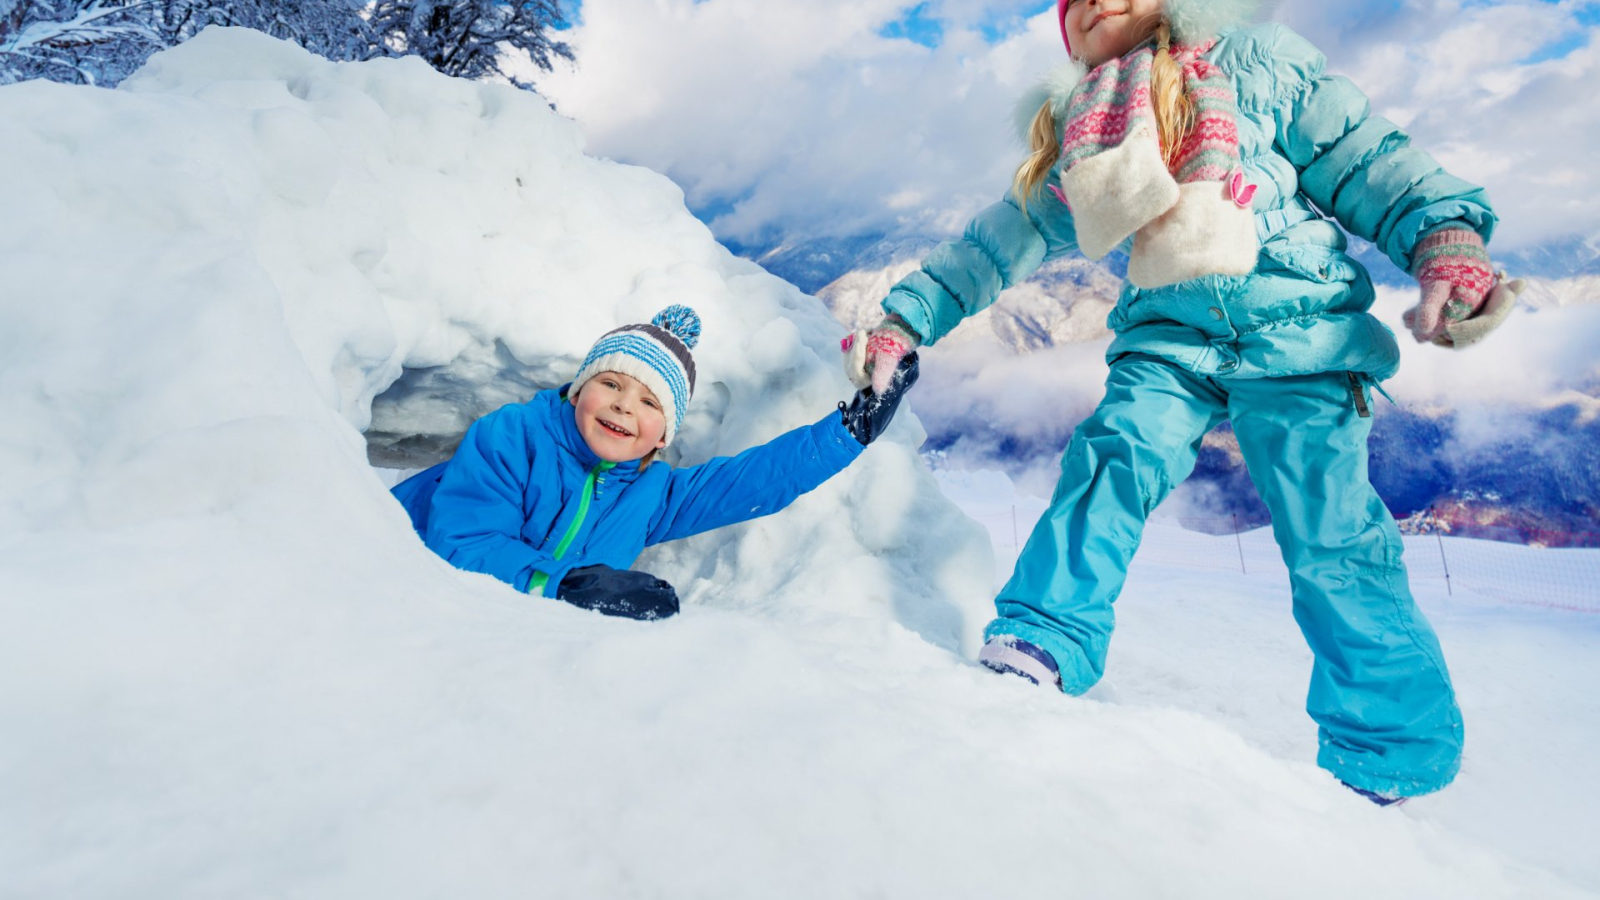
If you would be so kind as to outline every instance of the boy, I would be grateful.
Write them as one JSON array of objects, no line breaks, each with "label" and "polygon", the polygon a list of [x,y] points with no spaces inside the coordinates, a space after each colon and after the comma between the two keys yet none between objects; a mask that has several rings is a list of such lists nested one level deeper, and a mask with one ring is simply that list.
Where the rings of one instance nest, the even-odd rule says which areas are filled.
[{"label": "boy", "polygon": [[454,457],[405,481],[393,490],[428,547],[458,568],[487,573],[517,588],[611,615],[648,620],[672,616],[680,607],[671,584],[629,567],[644,547],[774,513],[848,466],[889,423],[903,394],[917,380],[917,360],[910,356],[883,391],[864,390],[814,425],[799,428],[741,454],[682,469],[652,465],[656,453],[673,441],[695,387],[695,367],[690,351],[698,342],[700,321],[690,308],[673,305],[647,324],[627,325],[606,334],[590,350],[573,381],[562,389],[541,392],[525,404],[507,405],[472,424]]}]

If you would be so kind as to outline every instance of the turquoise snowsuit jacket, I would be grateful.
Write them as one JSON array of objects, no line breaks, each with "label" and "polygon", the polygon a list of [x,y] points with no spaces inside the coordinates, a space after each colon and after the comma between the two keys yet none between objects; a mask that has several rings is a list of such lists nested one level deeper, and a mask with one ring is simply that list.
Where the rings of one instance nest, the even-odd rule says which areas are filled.
[{"label": "turquoise snowsuit jacket", "polygon": [[658,462],[641,469],[637,461],[612,465],[601,460],[582,439],[565,388],[541,392],[526,403],[505,406],[472,424],[453,458],[415,475],[392,490],[428,547],[458,568],[486,573],[526,592],[536,573],[546,576],[541,593],[554,598],[562,578],[572,569],[601,564],[627,570],[645,547],[778,512],[852,463],[864,451],[835,411],[814,425],[798,428],[732,457],[719,457],[697,466],[677,468]]},{"label": "turquoise snowsuit jacket", "polygon": [[[1497,220],[1482,189],[1447,173],[1392,122],[1371,114],[1369,100],[1349,79],[1324,72],[1325,57],[1306,40],[1280,24],[1263,24],[1225,33],[1206,56],[1230,77],[1239,103],[1240,156],[1247,181],[1259,187],[1252,202],[1261,249],[1255,273],[1244,276],[1208,276],[1149,291],[1126,284],[1107,323],[1115,334],[1107,359],[1135,352],[1158,356],[1203,376],[1254,378],[1352,370],[1382,381],[1398,370],[1399,348],[1391,331],[1368,312],[1375,297],[1370,276],[1346,251],[1344,230],[1374,243],[1404,271],[1421,236],[1438,224],[1459,220],[1488,240]],[[1071,212],[1052,192],[1043,191],[1022,210],[1014,195],[985,209],[971,220],[960,240],[941,244],[885,297],[882,308],[903,318],[927,344],[934,344],[967,317],[991,305],[1002,290],[1027,278],[1044,262],[1077,249]]]}]

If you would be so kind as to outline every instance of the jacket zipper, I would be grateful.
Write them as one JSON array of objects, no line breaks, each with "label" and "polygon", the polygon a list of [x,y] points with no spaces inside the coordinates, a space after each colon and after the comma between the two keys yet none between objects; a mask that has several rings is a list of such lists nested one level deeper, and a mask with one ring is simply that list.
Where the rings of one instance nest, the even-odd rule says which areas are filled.
[{"label": "jacket zipper", "polygon": [[[600,461],[588,474],[579,501],[579,507],[576,515],[555,550],[553,556],[555,560],[560,560],[570,547],[587,516],[591,501],[598,491],[598,485],[602,474],[615,466],[614,462]],[[529,581],[528,594],[541,592],[548,582],[549,573],[535,571]]]}]

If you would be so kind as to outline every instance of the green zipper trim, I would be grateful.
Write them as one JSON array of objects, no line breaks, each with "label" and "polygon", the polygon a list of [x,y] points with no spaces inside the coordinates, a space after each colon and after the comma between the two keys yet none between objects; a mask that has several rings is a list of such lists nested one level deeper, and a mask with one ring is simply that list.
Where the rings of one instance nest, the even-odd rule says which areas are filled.
[{"label": "green zipper trim", "polygon": [[[616,463],[608,461],[600,461],[588,474],[581,495],[577,514],[553,554],[555,560],[560,560],[569,548],[586,518],[590,505],[600,475],[614,467]],[[541,592],[548,583],[549,573],[535,571],[529,580],[528,593]]]}]

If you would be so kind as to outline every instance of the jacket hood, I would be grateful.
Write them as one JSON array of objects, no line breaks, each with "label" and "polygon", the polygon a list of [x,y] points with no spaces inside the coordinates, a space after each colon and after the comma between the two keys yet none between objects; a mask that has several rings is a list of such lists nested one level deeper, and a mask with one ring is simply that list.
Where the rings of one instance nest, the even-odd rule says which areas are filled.
[{"label": "jacket hood", "polygon": [[[1230,30],[1255,23],[1269,15],[1277,0],[1166,0],[1164,7],[1166,16],[1172,27],[1174,40],[1181,43],[1194,43],[1217,37]],[[1047,101],[1051,103],[1058,124],[1065,119],[1068,100],[1077,85],[1087,73],[1087,66],[1076,60],[1070,60],[1049,72],[1020,98],[1014,112],[1015,131],[1024,146],[1028,145],[1028,134],[1034,117]]]},{"label": "jacket hood", "polygon": [[1216,37],[1229,30],[1258,22],[1271,12],[1274,0],[1166,0],[1165,9],[1167,17],[1172,26],[1174,40],[1183,43],[1192,43]]}]

